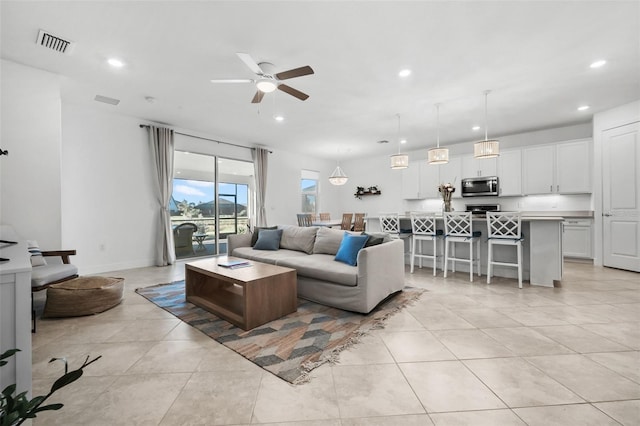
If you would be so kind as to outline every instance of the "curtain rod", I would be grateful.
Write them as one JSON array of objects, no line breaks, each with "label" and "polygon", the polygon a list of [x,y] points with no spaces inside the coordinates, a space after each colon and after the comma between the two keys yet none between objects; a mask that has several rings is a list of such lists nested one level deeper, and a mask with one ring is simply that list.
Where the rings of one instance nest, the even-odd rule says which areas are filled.
[{"label": "curtain rod", "polygon": [[[185,133],[174,131],[175,134],[191,137],[204,140],[215,142],[219,144],[224,144],[241,148],[252,150],[256,148],[248,147],[232,143],[221,141],[216,140],[199,136],[187,134]],[[138,126],[141,128],[149,128],[150,126],[151,125],[141,124]],[[273,153],[272,151],[268,150],[269,154]]]}]

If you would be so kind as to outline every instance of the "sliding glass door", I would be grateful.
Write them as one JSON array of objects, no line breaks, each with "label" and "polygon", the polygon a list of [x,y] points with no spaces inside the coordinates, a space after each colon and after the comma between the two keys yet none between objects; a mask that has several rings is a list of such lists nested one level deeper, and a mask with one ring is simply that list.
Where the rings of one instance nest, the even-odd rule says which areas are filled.
[{"label": "sliding glass door", "polygon": [[177,259],[200,256],[208,256],[226,253],[226,239],[228,235],[247,232],[247,226],[252,208],[253,180],[253,164],[249,162],[222,158],[207,155],[175,151],[173,191],[170,209],[174,234],[174,241]]}]

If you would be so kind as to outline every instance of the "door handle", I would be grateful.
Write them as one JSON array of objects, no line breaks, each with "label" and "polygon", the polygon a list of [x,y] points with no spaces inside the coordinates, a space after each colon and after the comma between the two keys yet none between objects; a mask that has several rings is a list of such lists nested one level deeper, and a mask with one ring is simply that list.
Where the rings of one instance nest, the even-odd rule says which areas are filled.
[{"label": "door handle", "polygon": [[603,216],[608,217],[614,216],[610,213],[603,213]]}]

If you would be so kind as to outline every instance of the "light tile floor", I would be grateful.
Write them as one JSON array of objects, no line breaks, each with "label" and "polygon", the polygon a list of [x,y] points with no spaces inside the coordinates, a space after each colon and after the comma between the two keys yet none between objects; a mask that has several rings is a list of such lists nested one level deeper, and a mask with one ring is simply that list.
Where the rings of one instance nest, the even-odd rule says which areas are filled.
[{"label": "light tile floor", "polygon": [[[38,332],[33,337],[33,395],[43,395],[61,373],[61,363],[48,363],[50,358],[65,356],[74,368],[88,355],[102,355],[102,359],[87,368],[82,378],[53,396],[52,401],[66,404],[59,412],[44,412],[34,421],[35,425],[243,425],[253,424],[326,426],[393,425],[640,425],[640,274],[576,263],[567,263],[560,288],[530,287],[519,290],[514,280],[495,278],[490,286],[480,279],[471,284],[465,272],[443,279],[441,270],[435,279],[428,267],[406,275],[407,284],[428,289],[418,302],[389,319],[386,329],[373,331],[357,345],[341,354],[339,363],[314,369],[310,383],[293,387],[198,332],[136,294],[135,288],[184,278],[183,262],[170,267],[127,270],[102,275],[125,277],[125,303],[105,313],[89,317],[38,321]],[[44,295],[36,295],[41,306]]]}]

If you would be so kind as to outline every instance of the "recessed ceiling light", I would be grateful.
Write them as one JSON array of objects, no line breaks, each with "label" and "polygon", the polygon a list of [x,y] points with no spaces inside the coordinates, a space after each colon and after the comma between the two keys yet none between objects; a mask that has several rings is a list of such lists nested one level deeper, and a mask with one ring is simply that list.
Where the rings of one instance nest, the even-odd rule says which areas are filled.
[{"label": "recessed ceiling light", "polygon": [[277,121],[280,122],[284,121],[284,117],[281,115],[275,115],[273,119]]},{"label": "recessed ceiling light", "polygon": [[598,68],[603,66],[607,63],[606,60],[599,60],[590,64],[590,68]]},{"label": "recessed ceiling light", "polygon": [[578,106],[578,111],[584,111],[589,109],[590,107],[588,105],[584,105],[579,107]]},{"label": "recessed ceiling light", "polygon": [[115,58],[112,58],[108,59],[109,66],[110,65],[116,68],[120,68],[124,66],[124,63],[120,60]]},{"label": "recessed ceiling light", "polygon": [[477,131],[480,130],[480,126],[473,126],[472,129],[473,131]]},{"label": "recessed ceiling light", "polygon": [[407,77],[413,72],[409,69],[403,69],[398,73],[399,77]]}]

